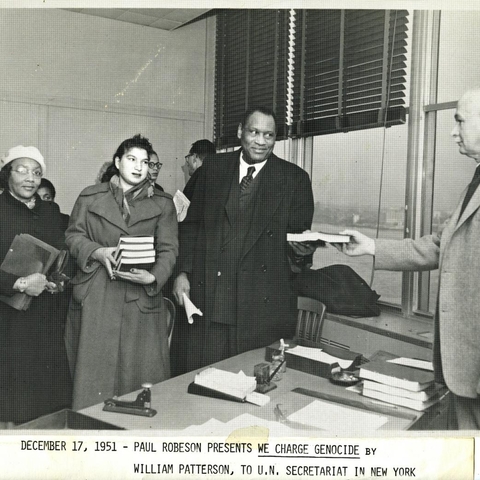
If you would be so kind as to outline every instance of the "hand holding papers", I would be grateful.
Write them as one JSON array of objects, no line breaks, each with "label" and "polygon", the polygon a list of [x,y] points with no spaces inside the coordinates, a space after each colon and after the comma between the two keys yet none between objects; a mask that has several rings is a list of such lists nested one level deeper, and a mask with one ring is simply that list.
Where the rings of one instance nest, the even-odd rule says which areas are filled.
[{"label": "hand holding papers", "polygon": [[185,293],[183,293],[182,296],[186,313],[188,321],[189,324],[193,324],[193,315],[196,314],[200,316],[204,316],[200,309],[197,308]]},{"label": "hand holding papers", "polygon": [[187,197],[181,192],[177,190],[174,195],[173,200],[176,210],[177,214],[177,222],[181,222],[185,219],[190,203]]}]

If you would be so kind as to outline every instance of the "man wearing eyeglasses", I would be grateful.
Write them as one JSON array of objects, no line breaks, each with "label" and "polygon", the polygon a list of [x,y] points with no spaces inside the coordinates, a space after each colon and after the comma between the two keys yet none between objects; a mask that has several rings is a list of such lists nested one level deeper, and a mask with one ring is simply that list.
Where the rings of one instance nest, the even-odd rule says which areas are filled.
[{"label": "man wearing eyeglasses", "polygon": [[463,192],[457,205],[442,232],[426,235],[418,239],[391,240],[370,238],[354,230],[344,230],[345,234],[351,235],[351,241],[338,249],[350,256],[370,255],[375,257],[375,270],[428,270],[439,269],[439,286],[435,316],[435,330],[433,360],[436,380],[446,384],[451,393],[448,429],[480,430],[480,325],[479,320],[480,304],[478,292],[480,265],[479,247],[480,231],[480,144],[480,86],[466,92],[458,102],[455,114],[455,125],[451,134],[459,149],[459,153],[473,159],[477,164],[473,179]]},{"label": "man wearing eyeglasses", "polygon": [[190,178],[185,187],[183,192],[190,201],[193,197],[193,193],[198,175],[198,169],[202,164],[207,155],[211,155],[216,153],[216,149],[213,143],[206,139],[202,139],[193,143],[188,154],[185,157],[185,167],[187,170]]},{"label": "man wearing eyeglasses", "polygon": [[150,160],[148,164],[149,176],[155,187],[156,188],[161,191],[164,191],[163,187],[156,183],[157,177],[158,179],[159,172],[163,165],[159,160],[159,158],[156,152],[153,152],[150,157]]}]

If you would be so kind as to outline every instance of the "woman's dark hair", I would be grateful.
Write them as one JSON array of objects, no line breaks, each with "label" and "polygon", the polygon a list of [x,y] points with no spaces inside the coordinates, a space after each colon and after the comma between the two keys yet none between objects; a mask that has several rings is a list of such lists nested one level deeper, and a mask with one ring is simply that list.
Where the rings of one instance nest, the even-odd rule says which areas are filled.
[{"label": "woman's dark hair", "polygon": [[56,191],[54,186],[48,179],[44,178],[42,178],[38,189],[43,188],[49,189],[52,195],[52,200],[54,200],[56,196]]},{"label": "woman's dark hair", "polygon": [[153,152],[153,148],[152,145],[146,137],[142,137],[139,133],[131,138],[124,140],[117,149],[113,156],[112,162],[107,168],[105,172],[101,178],[101,183],[109,182],[114,175],[118,175],[119,171],[115,164],[115,160],[117,157],[120,158],[127,152],[133,148],[137,148],[144,149],[147,153],[149,159]]},{"label": "woman's dark hair", "polygon": [[8,184],[10,176],[13,166],[12,167],[12,162],[11,162],[6,165],[0,170],[0,188],[4,189],[5,190],[9,190],[9,188]]}]

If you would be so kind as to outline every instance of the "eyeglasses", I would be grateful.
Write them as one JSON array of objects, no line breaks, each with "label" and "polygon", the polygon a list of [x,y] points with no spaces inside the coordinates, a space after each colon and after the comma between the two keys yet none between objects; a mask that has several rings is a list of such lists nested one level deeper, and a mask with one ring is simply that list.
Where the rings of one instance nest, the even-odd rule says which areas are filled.
[{"label": "eyeglasses", "polygon": [[156,162],[148,162],[148,164],[149,168],[157,170],[160,170],[162,168],[163,164],[164,163]]},{"label": "eyeglasses", "polygon": [[30,170],[25,167],[21,166],[20,166],[15,170],[11,170],[22,176],[27,176],[30,172],[36,178],[42,178],[44,173],[40,170]]}]

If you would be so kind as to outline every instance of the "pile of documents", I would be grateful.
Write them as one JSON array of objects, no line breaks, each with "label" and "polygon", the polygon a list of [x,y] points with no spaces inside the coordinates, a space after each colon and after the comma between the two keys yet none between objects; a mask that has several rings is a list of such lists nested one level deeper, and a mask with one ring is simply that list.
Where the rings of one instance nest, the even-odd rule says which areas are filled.
[{"label": "pile of documents", "polygon": [[115,271],[130,271],[131,268],[149,270],[155,263],[155,258],[154,236],[122,236],[119,240],[114,256],[116,263]]},{"label": "pile of documents", "polygon": [[363,380],[363,389],[362,394],[367,397],[402,406],[419,411],[423,411],[441,400],[447,391],[445,386],[435,383],[433,373],[430,369],[429,362],[424,362],[423,368],[417,368],[407,359],[390,359],[374,358],[368,363],[361,366],[359,375]]}]

